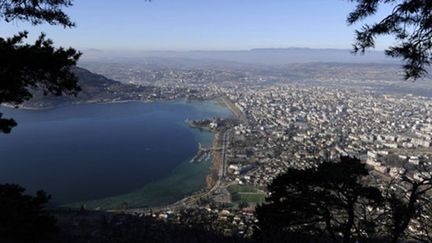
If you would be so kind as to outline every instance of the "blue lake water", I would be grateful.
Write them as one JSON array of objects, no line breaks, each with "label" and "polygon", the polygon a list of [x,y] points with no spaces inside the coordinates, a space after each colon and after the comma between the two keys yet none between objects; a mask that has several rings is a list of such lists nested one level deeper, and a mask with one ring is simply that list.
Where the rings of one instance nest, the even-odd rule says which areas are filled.
[{"label": "blue lake water", "polygon": [[75,105],[37,111],[0,108],[6,117],[13,117],[19,124],[9,135],[0,134],[0,183],[19,183],[32,192],[42,189],[52,194],[54,203],[76,206],[83,204],[92,208],[108,208],[117,207],[125,203],[132,207],[163,205],[175,201],[205,186],[205,177],[209,169],[210,161],[199,163],[188,163],[197,151],[199,142],[206,146],[211,145],[213,134],[188,127],[185,120],[215,117],[227,117],[232,115],[228,109],[213,102],[173,102],[144,103],[138,102],[111,104],[97,104]]}]

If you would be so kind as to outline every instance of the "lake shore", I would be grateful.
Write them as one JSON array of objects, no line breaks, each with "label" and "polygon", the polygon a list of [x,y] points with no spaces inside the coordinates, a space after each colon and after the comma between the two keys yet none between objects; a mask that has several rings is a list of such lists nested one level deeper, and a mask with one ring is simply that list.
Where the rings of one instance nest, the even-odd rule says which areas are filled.
[{"label": "lake shore", "polygon": [[32,106],[26,105],[22,105],[22,104],[15,106],[17,105],[5,104],[1,104],[0,107],[4,107],[13,109],[28,110],[32,111],[45,110],[53,109],[59,107],[71,105],[75,105],[96,104],[118,104],[132,102],[138,102],[147,103],[156,102],[158,101],[146,100],[142,100],[132,99],[130,100],[116,100],[104,101],[94,100],[75,102],[67,103],[63,103],[55,105]]},{"label": "lake shore", "polygon": [[246,116],[229,98],[225,96],[223,96],[216,98],[215,101],[229,109],[240,121],[247,124],[247,120]]},{"label": "lake shore", "polygon": [[[202,176],[203,187],[192,190],[187,194],[179,201],[194,195],[208,192],[218,184],[220,177],[220,171],[223,170],[223,164],[221,152],[220,150],[223,136],[223,132],[206,131],[209,135],[212,134],[212,136],[208,137],[206,146],[211,147],[211,154],[212,156],[210,161],[208,160],[197,166],[201,167],[205,166],[207,171],[205,175]],[[79,105],[92,104],[107,104],[132,103],[134,102],[139,103],[157,103],[157,101],[129,100],[115,100],[107,102],[88,102],[69,104],[62,104],[57,107],[63,107]],[[224,102],[217,101],[222,98],[212,99],[204,101],[206,102],[211,102],[215,108],[210,109],[218,109],[218,104],[226,108],[226,112],[229,112],[236,117],[236,113]],[[20,109],[25,110],[50,110],[56,107],[20,107]],[[102,206],[101,208],[102,210],[110,208],[110,206],[106,207]],[[196,107],[201,107],[201,104],[195,104]],[[182,103],[185,100],[176,100]],[[7,108],[15,108],[14,106],[10,106]],[[166,101],[170,103],[176,101]],[[145,203],[140,205],[146,205]]]},{"label": "lake shore", "polygon": [[[205,179],[206,181],[206,189],[203,193],[198,191],[194,194],[183,198],[169,205],[160,207],[140,208],[131,209],[122,211],[125,212],[134,214],[146,211],[174,209],[179,207],[183,207],[187,205],[191,205],[203,197],[207,196],[218,188],[224,176],[225,172],[225,167],[224,163],[226,163],[225,158],[225,150],[227,146],[226,144],[225,137],[229,131],[215,131],[207,130],[213,133],[212,152],[212,160],[210,169],[208,174]],[[210,99],[216,102],[220,105],[224,107],[229,109],[234,116],[238,119],[243,122],[247,122],[245,114],[236,107],[235,104],[227,97],[223,96],[212,99]],[[203,128],[197,127],[192,128],[199,129]]]}]

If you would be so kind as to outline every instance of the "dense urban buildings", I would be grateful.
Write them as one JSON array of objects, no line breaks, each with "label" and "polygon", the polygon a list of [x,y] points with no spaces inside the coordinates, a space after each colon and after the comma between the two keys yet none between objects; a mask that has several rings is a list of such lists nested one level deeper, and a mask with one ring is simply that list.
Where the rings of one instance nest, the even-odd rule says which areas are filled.
[{"label": "dense urban buildings", "polygon": [[[282,75],[266,75],[264,71],[214,70],[190,70],[178,69],[151,71],[144,71],[120,68],[116,74],[122,73],[124,80],[135,85],[152,86],[154,90],[138,96],[143,100],[202,99],[214,99],[231,109],[237,121],[214,118],[206,121],[196,121],[193,125],[214,131],[216,136],[213,148],[213,179],[208,182],[208,188],[167,207],[125,210],[126,212],[141,216],[151,216],[165,221],[183,224],[207,223],[211,229],[229,235],[251,236],[255,220],[254,207],[263,202],[267,194],[267,186],[278,175],[290,168],[303,169],[317,167],[320,162],[326,160],[337,161],[340,156],[350,156],[359,158],[368,166],[375,183],[385,188],[387,181],[397,181],[404,177],[418,181],[431,176],[432,156],[432,97],[404,92],[404,84],[393,80],[376,80],[371,78],[374,71],[367,72],[361,77],[355,78],[356,73],[347,76],[353,78],[340,78],[338,72],[348,72],[349,68],[341,69],[335,64],[334,71],[324,70],[321,80],[304,77],[295,79]],[[384,89],[389,84],[395,84],[392,89]]]}]

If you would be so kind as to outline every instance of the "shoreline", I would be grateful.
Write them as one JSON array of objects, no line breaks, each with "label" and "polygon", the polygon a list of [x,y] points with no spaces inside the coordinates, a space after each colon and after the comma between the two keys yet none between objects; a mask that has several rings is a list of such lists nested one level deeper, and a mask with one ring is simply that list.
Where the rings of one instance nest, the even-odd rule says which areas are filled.
[{"label": "shoreline", "polygon": [[[186,99],[177,99],[157,100],[153,100],[133,99],[129,99],[125,100],[121,100],[101,101],[83,101],[67,103],[68,102],[55,105],[35,106],[29,106],[23,105],[21,104],[17,106],[8,104],[0,104],[0,108],[3,107],[11,109],[14,109],[28,111],[40,111],[54,109],[59,107],[79,105],[96,104],[96,105],[113,104],[117,104],[137,102],[147,104],[147,103],[162,102],[167,102],[186,101]],[[216,101],[217,98],[213,98],[211,99],[197,99],[195,100],[201,102],[212,101]]]},{"label": "shoreline", "polygon": [[222,96],[212,99],[214,100],[223,106],[229,109],[236,117],[238,119],[242,122],[247,124],[248,122],[245,114],[226,96]]},{"label": "shoreline", "polygon": [[221,140],[221,133],[217,131],[214,135],[212,145],[212,157],[211,166],[209,169],[209,174],[205,177],[206,182],[207,190],[211,190],[217,183],[221,178],[219,176],[219,171],[223,168],[223,164],[221,160],[221,155],[218,151],[218,149],[221,145],[220,146]]},{"label": "shoreline", "polygon": [[[206,175],[203,175],[204,185],[201,189],[195,191],[191,194],[179,199],[171,204],[163,206],[162,207],[165,208],[177,205],[180,203],[183,204],[187,201],[194,200],[196,197],[201,198],[202,196],[212,192],[216,186],[220,183],[223,167],[223,157],[220,149],[222,145],[224,131],[216,131],[206,130],[204,131],[212,133],[213,137],[211,143],[211,161]],[[16,107],[12,105],[3,105],[4,107],[14,109],[32,111],[39,111],[48,110],[60,107],[72,105],[99,104],[116,104],[132,102],[146,103],[159,102],[173,102],[173,100],[160,101],[154,100],[113,100],[102,102],[96,101],[60,104],[56,106],[34,107],[28,106]],[[232,108],[233,104],[229,105],[229,102],[226,97],[214,97],[214,98],[203,100],[197,100],[201,102],[209,102],[207,101],[218,103],[230,111],[230,112],[240,120],[239,113]],[[149,207],[153,209],[161,208],[162,206]],[[190,127],[194,129],[201,129],[197,127]],[[110,209],[106,209],[102,211],[110,211]],[[183,101],[183,99],[179,99],[176,101]],[[134,208],[138,210],[143,208]]]},{"label": "shoreline", "polygon": [[[228,131],[219,131],[205,130],[212,133],[213,133],[212,152],[212,160],[210,169],[209,174],[205,177],[207,189],[206,194],[211,192],[221,181],[225,173],[224,158],[223,151],[222,146],[223,148],[224,137]],[[214,101],[226,108],[230,110],[234,116],[242,122],[247,123],[247,119],[245,114],[226,96],[214,97],[216,98],[209,99],[209,101]],[[197,127],[191,127],[197,129],[201,129],[203,128]],[[186,198],[179,201],[184,201],[187,197]]]},{"label": "shoreline", "polygon": [[222,153],[222,149],[220,149],[223,145],[223,138],[227,131],[219,131],[213,132],[214,136],[212,144],[212,159],[211,164],[209,168],[209,174],[204,178],[206,185],[205,191],[199,190],[172,203],[168,205],[164,205],[151,207],[141,207],[126,209],[108,209],[103,211],[118,213],[136,214],[139,213],[154,212],[166,210],[172,210],[180,208],[189,206],[196,202],[202,198],[208,195],[218,188],[219,185],[223,176],[224,164],[224,157]]},{"label": "shoreline", "polygon": [[[116,209],[106,210],[104,211],[119,213],[125,213],[132,214],[150,212],[168,210],[172,210],[178,208],[187,206],[187,204],[192,204],[211,193],[218,188],[224,175],[224,150],[222,149],[225,135],[229,131],[205,131],[213,133],[213,138],[211,150],[212,150],[212,155],[211,164],[209,168],[209,173],[204,177],[206,186],[204,191],[199,190],[172,203],[168,205],[142,208],[143,207],[133,208],[124,210]],[[198,127],[190,127],[196,129],[201,129]],[[216,99],[212,99],[210,100],[217,101]]]},{"label": "shoreline", "polygon": [[[213,139],[211,148],[212,154],[211,164],[209,168],[209,173],[206,175],[205,180],[206,187],[204,192],[196,191],[195,194],[183,197],[183,198],[169,205],[152,207],[144,208],[133,208],[126,210],[122,210],[121,212],[129,213],[133,214],[148,211],[158,211],[177,208],[186,206],[186,204],[190,204],[196,202],[201,198],[213,192],[220,184],[225,172],[224,159],[223,153],[225,152],[222,147],[224,147],[224,138],[228,130],[220,131],[204,130],[213,134]],[[238,119],[243,122],[247,122],[245,114],[238,109],[227,96],[221,96],[206,100],[199,100],[202,101],[213,101],[230,110],[234,116]],[[194,127],[190,126],[191,128],[201,130],[202,128],[198,127]],[[111,212],[120,212],[117,210],[108,210]]]},{"label": "shoreline", "polygon": [[147,103],[156,102],[158,101],[146,100],[114,100],[110,101],[88,101],[80,102],[64,103],[55,105],[47,106],[34,106],[18,105],[18,106],[7,104],[1,104],[0,107],[4,107],[8,108],[13,109],[28,111],[40,111],[54,109],[59,107],[70,106],[78,105],[95,104],[102,104],[100,105],[107,104],[117,104],[133,102]]},{"label": "shoreline", "polygon": [[[187,99],[167,100],[150,100],[130,99],[125,100],[121,100],[101,101],[85,101],[66,103],[59,104],[55,105],[41,106],[33,106],[19,105],[17,106],[9,104],[0,104],[0,107],[4,107],[12,109],[25,110],[32,110],[36,111],[41,110],[46,110],[53,109],[59,107],[73,105],[97,104],[119,104],[133,102],[147,103],[160,102],[172,102],[185,100]],[[218,96],[220,97],[215,97],[207,99],[196,99],[196,101],[203,102],[209,101],[213,101],[225,107],[231,111],[237,118],[243,122],[247,122],[245,114],[239,109],[235,105],[228,97],[224,96]]]}]

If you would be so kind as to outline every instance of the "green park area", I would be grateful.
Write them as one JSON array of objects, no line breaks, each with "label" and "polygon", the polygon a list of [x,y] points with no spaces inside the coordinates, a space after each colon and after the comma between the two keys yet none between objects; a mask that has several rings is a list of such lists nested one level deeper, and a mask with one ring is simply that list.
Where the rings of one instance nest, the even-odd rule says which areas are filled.
[{"label": "green park area", "polygon": [[228,187],[228,191],[229,191],[231,195],[231,199],[233,203],[241,203],[256,204],[260,204],[264,202],[265,200],[266,194],[252,186],[236,185],[232,185]]}]

